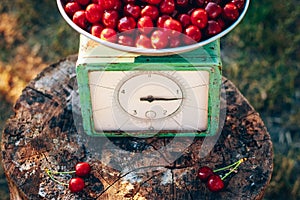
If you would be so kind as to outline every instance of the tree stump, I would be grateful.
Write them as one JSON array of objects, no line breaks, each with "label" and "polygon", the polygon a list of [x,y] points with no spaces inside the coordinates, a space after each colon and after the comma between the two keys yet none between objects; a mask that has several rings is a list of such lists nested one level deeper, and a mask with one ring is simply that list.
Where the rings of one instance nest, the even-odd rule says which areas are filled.
[{"label": "tree stump", "polygon": [[[6,174],[11,193],[11,199],[92,199],[111,200],[128,199],[143,200],[162,199],[166,200],[209,199],[262,199],[266,188],[270,180],[273,169],[273,161],[272,142],[263,122],[259,115],[231,82],[223,77],[223,88],[225,92],[222,98],[224,124],[220,124],[222,129],[216,136],[202,138],[159,138],[155,137],[147,138],[109,138],[97,137],[91,138],[84,133],[82,128],[78,103],[76,96],[76,79],[75,68],[76,56],[71,56],[48,67],[24,89],[14,108],[15,114],[7,122],[3,132],[2,141],[2,156],[4,169]],[[92,169],[91,174],[85,178],[86,185],[83,191],[78,193],[71,193],[68,188],[55,182],[45,173],[45,169],[50,169],[56,171],[73,171],[76,163],[83,161],[90,162]],[[225,189],[219,192],[210,192],[204,183],[200,181],[196,174],[199,168],[206,165],[214,169],[226,166],[242,158],[248,159],[233,173],[225,179]],[[58,175],[57,179],[66,183],[73,175]]]}]

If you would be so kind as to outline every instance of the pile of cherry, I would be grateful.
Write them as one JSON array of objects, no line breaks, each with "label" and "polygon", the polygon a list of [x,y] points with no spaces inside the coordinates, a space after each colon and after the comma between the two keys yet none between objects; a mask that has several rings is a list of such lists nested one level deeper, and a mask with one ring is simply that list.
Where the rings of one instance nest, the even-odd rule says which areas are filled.
[{"label": "pile of cherry", "polygon": [[61,0],[65,11],[75,24],[89,33],[104,40],[122,45],[143,48],[153,48],[157,49],[168,48],[172,48],[189,45],[205,40],[223,31],[238,19],[245,6],[245,0]]}]

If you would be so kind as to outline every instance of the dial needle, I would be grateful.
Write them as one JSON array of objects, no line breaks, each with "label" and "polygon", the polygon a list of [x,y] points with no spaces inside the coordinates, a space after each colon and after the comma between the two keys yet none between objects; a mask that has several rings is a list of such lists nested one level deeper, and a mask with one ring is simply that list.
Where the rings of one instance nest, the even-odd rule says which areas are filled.
[{"label": "dial needle", "polygon": [[184,98],[175,98],[177,97],[172,98],[156,97],[155,97],[151,95],[150,95],[146,97],[142,97],[141,96],[140,101],[147,101],[151,103],[151,102],[156,101],[171,101],[183,99]]}]

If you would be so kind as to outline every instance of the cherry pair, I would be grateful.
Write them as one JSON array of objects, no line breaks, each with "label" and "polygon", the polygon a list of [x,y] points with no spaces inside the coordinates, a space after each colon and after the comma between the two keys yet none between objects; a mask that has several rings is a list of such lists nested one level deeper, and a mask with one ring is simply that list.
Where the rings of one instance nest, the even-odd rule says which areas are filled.
[{"label": "cherry pair", "polygon": [[[238,168],[240,164],[247,160],[247,158],[242,158],[236,162],[225,167],[213,170],[209,167],[208,166],[204,166],[199,169],[197,175],[201,181],[206,182],[207,187],[210,191],[215,192],[221,191],[224,187],[224,179],[227,177]],[[216,173],[225,170],[230,170],[224,176],[220,177],[221,176]]]},{"label": "cherry pair", "polygon": [[[62,172],[52,171],[48,169],[45,169],[46,172],[49,177],[54,181],[62,185],[68,186],[69,190],[74,193],[82,191],[85,186],[85,182],[84,182],[83,178],[88,176],[89,175],[91,170],[91,166],[86,162],[80,162],[75,165],[75,170],[73,171]],[[71,178],[68,184],[60,181],[55,178],[54,175],[61,174],[74,174],[74,172],[77,177],[75,177]]]}]

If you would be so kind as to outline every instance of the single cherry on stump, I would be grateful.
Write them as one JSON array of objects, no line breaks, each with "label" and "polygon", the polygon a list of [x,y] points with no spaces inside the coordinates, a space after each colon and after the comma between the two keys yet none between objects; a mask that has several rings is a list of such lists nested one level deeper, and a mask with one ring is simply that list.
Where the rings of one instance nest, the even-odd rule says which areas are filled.
[{"label": "single cherry on stump", "polygon": [[207,181],[208,177],[214,174],[213,170],[209,167],[208,166],[204,166],[202,167],[198,170],[198,171],[197,175],[201,181]]},{"label": "single cherry on stump", "polygon": [[207,186],[210,191],[215,192],[221,191],[224,187],[224,183],[222,179],[221,179],[219,175],[215,174],[213,174],[209,176],[207,180]]},{"label": "single cherry on stump", "polygon": [[91,169],[90,165],[86,162],[79,162],[81,163],[77,163],[75,167],[75,173],[77,176],[84,177],[88,176],[90,173]]},{"label": "single cherry on stump", "polygon": [[69,189],[72,193],[76,193],[82,191],[84,189],[85,185],[85,183],[83,179],[79,177],[74,177],[76,178],[71,178],[68,185]]}]

